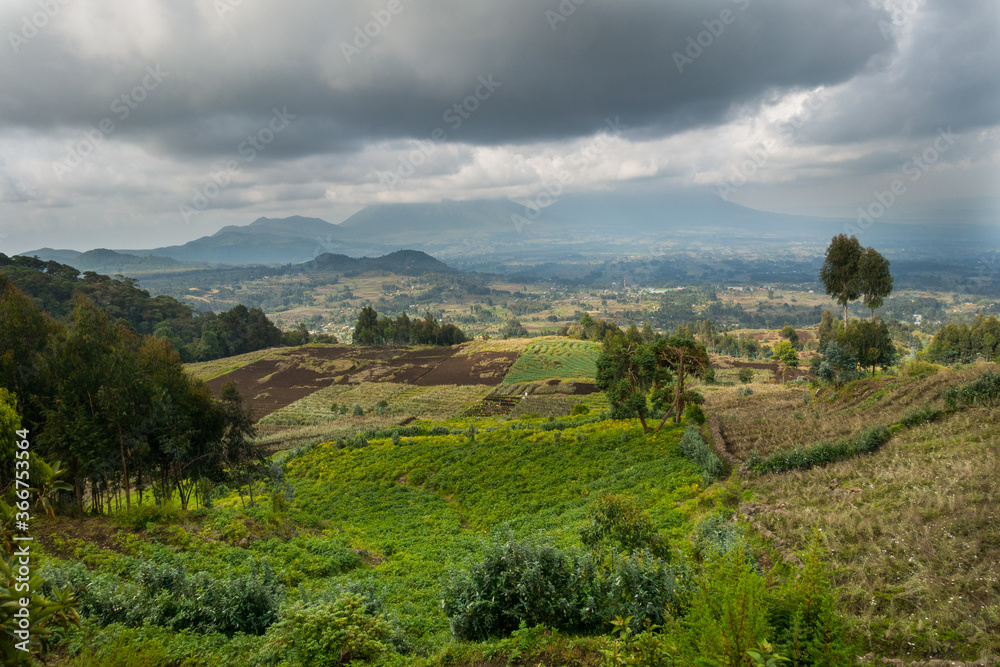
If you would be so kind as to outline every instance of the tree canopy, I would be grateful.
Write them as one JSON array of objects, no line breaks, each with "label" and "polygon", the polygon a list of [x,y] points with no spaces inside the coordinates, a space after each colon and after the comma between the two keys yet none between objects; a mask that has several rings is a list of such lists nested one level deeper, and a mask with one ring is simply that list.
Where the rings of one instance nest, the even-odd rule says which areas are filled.
[{"label": "tree canopy", "polygon": [[875,310],[883,304],[885,298],[892,293],[893,281],[889,268],[890,262],[873,248],[863,248],[856,237],[841,234],[834,237],[826,252],[825,260],[820,270],[819,276],[827,294],[835,298],[838,304],[844,307],[844,322],[849,320],[848,303],[862,297],[864,303],[871,311],[873,321],[875,316]]}]

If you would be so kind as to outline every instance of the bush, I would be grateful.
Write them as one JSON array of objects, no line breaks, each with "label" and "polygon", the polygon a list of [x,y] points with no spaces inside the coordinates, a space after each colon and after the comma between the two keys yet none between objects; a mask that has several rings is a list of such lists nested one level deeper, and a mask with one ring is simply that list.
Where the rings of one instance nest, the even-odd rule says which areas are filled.
[{"label": "bush", "polygon": [[778,451],[763,459],[754,452],[748,460],[746,465],[747,469],[760,474],[785,471],[793,469],[805,469],[830,463],[863,453],[873,452],[883,445],[891,436],[891,430],[882,426],[876,426],[865,430],[853,437],[832,442],[825,442],[807,447],[798,447],[787,450]]},{"label": "bush", "polygon": [[739,527],[720,514],[710,514],[699,522],[695,529],[692,541],[696,554],[703,558],[715,555],[724,555],[736,548],[744,545],[743,537]]},{"label": "bush", "polygon": [[334,601],[310,605],[300,605],[290,608],[268,632],[269,647],[281,651],[296,665],[324,667],[351,664],[354,660],[366,662],[375,661],[390,650],[387,643],[392,629],[384,618],[367,614],[363,597],[347,596]]},{"label": "bush", "polygon": [[662,623],[667,613],[680,614],[686,597],[686,573],[645,552],[637,552],[624,559],[613,558],[600,562],[590,554],[564,550],[536,541],[515,541],[508,537],[489,543],[483,560],[461,571],[453,572],[445,586],[443,608],[449,619],[452,632],[459,638],[473,640],[506,635],[523,625],[530,627],[542,624],[562,631],[591,632],[604,630],[610,619],[618,615],[632,616],[634,625],[641,627],[645,622]]},{"label": "bush", "polygon": [[360,404],[355,404],[353,410],[353,416],[364,416],[364,410]]},{"label": "bush", "polygon": [[642,508],[633,497],[613,494],[606,494],[599,497],[596,507],[591,511],[591,523],[579,531],[581,540],[586,545],[593,548],[605,544],[613,545],[625,553],[645,549],[662,558],[669,559],[669,545],[659,534],[656,526],[648,511]]},{"label": "bush", "polygon": [[725,467],[722,461],[703,439],[699,430],[692,426],[687,426],[680,442],[680,447],[686,458],[702,468],[703,484],[706,486],[725,475]]},{"label": "bush", "polygon": [[571,416],[583,415],[587,414],[591,411],[588,406],[582,403],[576,403],[572,408],[570,412]]},{"label": "bush", "polygon": [[93,574],[80,563],[70,567],[56,567],[46,569],[46,590],[73,587],[81,604],[82,615],[90,618],[103,626],[116,623],[134,627],[149,624],[176,630],[188,629],[200,633],[222,633],[230,636],[238,632],[260,636],[276,619],[283,591],[267,562],[259,566],[254,561],[246,574],[220,578],[205,572],[191,574],[167,564],[148,562],[140,564],[133,582],[120,580],[110,574]]},{"label": "bush", "polygon": [[700,425],[705,423],[706,417],[701,407],[696,404],[692,403],[685,406],[684,414],[688,421]]},{"label": "bush", "polygon": [[113,520],[121,526],[138,530],[144,530],[151,524],[170,524],[180,522],[181,512],[179,506],[173,503],[158,504],[152,503],[146,503],[141,505],[135,505],[113,515]]},{"label": "bush", "polygon": [[899,424],[905,427],[912,427],[933,422],[942,417],[946,413],[942,410],[936,409],[926,406],[925,407],[909,411],[900,421]]},{"label": "bush", "polygon": [[948,387],[945,391],[943,396],[947,409],[952,411],[962,407],[967,407],[975,404],[994,405],[1000,401],[1000,374],[987,371],[976,380],[960,387]]},{"label": "bush", "polygon": [[737,390],[737,397],[748,397],[753,395],[753,390],[749,387],[742,387]]},{"label": "bush", "polygon": [[917,379],[930,376],[935,374],[941,370],[940,366],[929,362],[916,359],[912,359],[904,364],[902,370],[902,374],[907,377]]},{"label": "bush", "polygon": [[753,368],[748,367],[744,367],[739,370],[737,374],[738,379],[741,383],[746,384],[751,383],[754,377],[755,372]]}]

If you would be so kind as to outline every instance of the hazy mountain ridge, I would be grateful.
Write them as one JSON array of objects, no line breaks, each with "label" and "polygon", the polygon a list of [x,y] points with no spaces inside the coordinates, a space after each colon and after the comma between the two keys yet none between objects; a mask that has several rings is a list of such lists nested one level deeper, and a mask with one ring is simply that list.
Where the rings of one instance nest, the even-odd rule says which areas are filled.
[{"label": "hazy mountain ridge", "polygon": [[[327,253],[355,257],[383,255],[404,248],[432,253],[435,257],[465,261],[471,257],[491,258],[542,255],[555,260],[571,254],[604,255],[611,253],[655,255],[686,247],[773,247],[804,243],[819,253],[834,234],[855,233],[891,252],[907,249],[918,254],[952,252],[988,244],[995,232],[983,225],[954,223],[944,239],[939,230],[926,224],[880,221],[860,227],[856,220],[779,214],[756,210],[720,198],[705,190],[643,195],[609,192],[575,194],[552,198],[546,192],[519,202],[511,200],[474,200],[370,205],[336,225],[315,217],[260,218],[245,226],[229,225],[212,234],[179,245],[143,250],[119,250],[119,254],[168,258],[181,262],[239,265],[298,264]],[[40,258],[73,262],[73,251],[45,249],[36,252]],[[113,271],[116,264],[104,263],[94,267]]]}]

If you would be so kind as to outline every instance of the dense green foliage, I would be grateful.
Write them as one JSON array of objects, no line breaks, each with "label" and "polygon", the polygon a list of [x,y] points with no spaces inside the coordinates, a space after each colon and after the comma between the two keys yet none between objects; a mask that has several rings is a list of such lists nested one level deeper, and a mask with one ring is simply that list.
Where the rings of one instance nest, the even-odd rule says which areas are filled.
[{"label": "dense green foliage", "polygon": [[993,316],[989,317],[977,316],[973,324],[948,322],[937,333],[926,351],[926,358],[931,361],[942,363],[970,363],[980,356],[992,361],[1000,355],[1000,320]]},{"label": "dense green foliage", "polygon": [[591,522],[580,531],[580,539],[587,547],[596,548],[607,546],[625,553],[646,550],[658,557],[668,559],[670,555],[669,544],[659,533],[655,523],[650,514],[631,496],[616,494],[604,494],[598,498],[598,502],[591,515]]},{"label": "dense green foliage", "polygon": [[565,631],[589,632],[604,629],[614,616],[630,616],[639,628],[647,620],[655,624],[663,623],[666,614],[679,614],[684,607],[686,573],[646,553],[603,560],[585,552],[560,549],[552,545],[533,541],[518,541],[509,539],[497,539],[488,546],[482,560],[454,574],[444,591],[444,610],[449,616],[452,631],[457,637],[476,640],[507,634],[524,624],[530,626],[542,624]]},{"label": "dense green foliage", "polygon": [[686,458],[702,469],[703,484],[708,485],[724,476],[725,472],[725,467],[722,461],[709,445],[704,440],[698,428],[689,425],[685,430],[680,442],[680,447]]},{"label": "dense green foliage", "polygon": [[763,459],[753,453],[747,463],[747,468],[753,472],[761,474],[775,472],[781,472],[796,469],[805,469],[826,464],[860,454],[873,452],[883,445],[893,434],[887,427],[870,427],[856,436],[835,441],[778,451]]},{"label": "dense green foliage", "polygon": [[852,320],[845,326],[826,312],[820,332],[822,357],[813,357],[814,370],[819,377],[825,381],[838,385],[857,378],[866,369],[870,369],[873,376],[877,367],[887,368],[899,363],[899,354],[887,324],[882,319],[868,320]]},{"label": "dense green foliage", "polygon": [[966,407],[974,405],[996,405],[1000,400],[1000,374],[985,372],[977,380],[959,387],[952,386],[947,388],[944,394],[945,404],[948,409],[954,410],[960,407]]},{"label": "dense green foliage", "polygon": [[307,667],[328,667],[351,664],[355,661],[371,662],[389,652],[388,640],[391,634],[391,628],[384,618],[366,613],[364,600],[357,597],[345,596],[331,602],[295,606],[285,612],[280,622],[276,624],[268,634],[269,648],[279,650],[296,665]]},{"label": "dense green foliage", "polygon": [[73,267],[56,262],[18,256],[10,258],[0,253],[0,272],[31,298],[37,308],[46,312],[57,321],[66,323],[70,318],[77,299],[85,297],[113,320],[123,320],[139,334],[152,334],[169,341],[180,354],[183,361],[206,361],[280,345],[284,342],[282,332],[268,320],[262,310],[238,305],[223,313],[199,312],[169,296],[151,297],[147,291],[139,288],[136,280],[120,276],[114,278],[88,271],[82,274]]},{"label": "dense green foliage", "polygon": [[259,567],[254,562],[245,573],[220,578],[207,572],[188,573],[183,567],[149,561],[139,561],[129,574],[133,581],[121,581],[118,576],[105,573],[92,573],[80,563],[69,567],[52,567],[45,571],[45,589],[68,587],[74,590],[81,603],[81,611],[84,616],[102,625],[120,623],[128,626],[155,625],[175,630],[189,630],[202,633],[221,633],[232,636],[235,632],[261,635],[277,618],[282,591],[277,578],[266,562]]},{"label": "dense green foliage", "polygon": [[441,324],[428,312],[423,319],[410,319],[404,312],[394,320],[384,316],[380,319],[374,308],[364,307],[360,313],[352,337],[353,343],[364,345],[388,345],[392,344],[437,345],[446,346],[459,344],[467,340],[465,334],[455,325],[451,323]]},{"label": "dense green foliage", "polygon": [[[0,319],[0,339],[14,341],[12,349],[18,356],[5,353],[0,362],[0,387],[16,393],[24,423],[33,436],[33,451],[49,461],[62,461],[68,469],[78,514],[83,515],[84,495],[89,495],[90,511],[101,512],[115,504],[132,505],[134,489],[141,498],[149,490],[160,502],[178,493],[185,508],[201,482],[220,482],[252,462],[253,456],[225,456],[223,437],[246,428],[246,412],[238,408],[240,396],[231,396],[224,409],[202,382],[192,379],[183,369],[179,355],[166,340],[152,335],[140,336],[124,320],[114,320],[85,296],[76,296],[67,327],[41,313],[24,294],[0,274],[0,311],[11,316]],[[12,470],[11,451],[0,451],[3,470]]]}]

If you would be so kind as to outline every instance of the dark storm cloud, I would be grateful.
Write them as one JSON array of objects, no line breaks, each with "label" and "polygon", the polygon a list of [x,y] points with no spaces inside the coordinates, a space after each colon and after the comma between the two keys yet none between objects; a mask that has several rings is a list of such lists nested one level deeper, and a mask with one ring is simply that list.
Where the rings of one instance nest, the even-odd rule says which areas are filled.
[{"label": "dark storm cloud", "polygon": [[[374,142],[404,138],[426,139],[438,128],[457,141],[481,144],[530,142],[586,136],[600,130],[606,117],[619,117],[638,135],[654,136],[722,122],[737,109],[782,91],[842,83],[887,61],[897,47],[878,28],[890,15],[863,2],[802,2],[798,0],[712,0],[704,2],[612,2],[549,0],[540,3],[407,0],[361,3],[299,1],[263,6],[242,2],[220,16],[217,2],[138,3],[126,17],[71,25],[75,12],[95,11],[86,0],[74,0],[19,49],[5,48],[0,59],[0,123],[44,132],[89,130],[110,117],[117,135],[161,153],[211,157],[233,155],[242,140],[265,127],[277,107],[297,117],[263,154],[267,159],[356,150]],[[940,87],[959,95],[970,118],[988,113],[986,98],[963,99],[986,72],[976,67],[958,82],[944,78]],[[15,33],[36,5],[21,2],[3,11],[4,27]],[[149,66],[167,73],[136,101],[132,92],[148,83]],[[481,99],[468,103],[477,110],[448,111],[479,90]],[[358,36],[378,17],[384,21],[375,37]],[[484,92],[482,80],[499,83]]]}]

